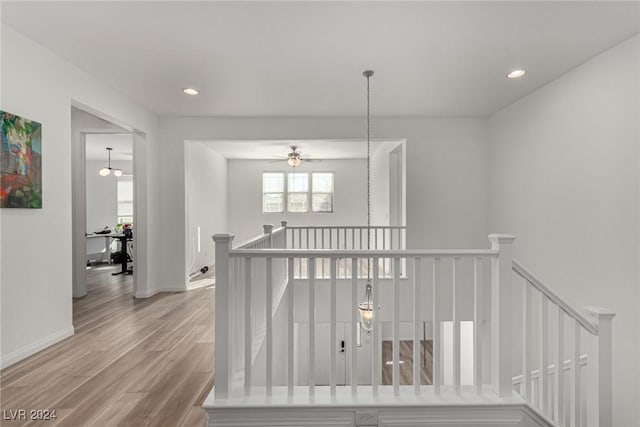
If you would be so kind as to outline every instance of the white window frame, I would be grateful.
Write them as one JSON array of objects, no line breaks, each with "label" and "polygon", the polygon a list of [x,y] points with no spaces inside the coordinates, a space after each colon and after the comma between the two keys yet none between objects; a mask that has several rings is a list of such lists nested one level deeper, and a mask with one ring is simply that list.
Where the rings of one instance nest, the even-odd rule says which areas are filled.
[{"label": "white window frame", "polygon": [[[263,171],[261,177],[262,175],[262,210],[263,214],[280,213],[286,213],[287,211],[287,175],[284,171]],[[264,174],[283,174],[283,185],[282,192],[265,192],[264,185]],[[265,211],[265,194],[282,194],[282,198],[283,202],[281,211]]]},{"label": "white window frame", "polygon": [[[320,214],[332,213],[334,212],[335,194],[335,172],[329,171],[314,171],[316,172],[311,172],[310,177],[311,178],[310,185],[310,197],[309,201],[310,205],[310,211],[313,213],[322,213]],[[313,184],[313,174],[331,174],[332,178],[332,192],[318,192],[314,191]],[[331,194],[331,210],[313,210],[313,194]]]},{"label": "white window frame", "polygon": [[[328,214],[335,212],[335,171],[321,171],[299,172],[295,172],[275,170],[264,170],[262,173],[262,210],[263,214],[281,213],[294,214],[307,214],[311,213]],[[265,194],[282,194],[279,192],[270,192],[268,193],[264,191],[264,174],[283,174],[284,178],[283,193],[283,202],[282,211],[276,212],[266,212],[264,209],[264,200]],[[293,194],[307,194],[307,211],[289,211],[289,174],[303,174],[307,175],[308,191],[304,192],[290,192]],[[313,174],[330,174],[333,176],[332,180],[333,187],[331,192],[315,192],[313,188]],[[319,211],[313,210],[313,194],[331,194],[331,211]]]},{"label": "white window frame", "polygon": [[[134,212],[133,179],[133,175],[124,175],[119,177],[117,181],[117,193],[116,197],[117,203],[117,224],[132,224],[134,220],[133,212]],[[125,182],[128,181],[131,183],[131,189],[132,195],[131,200],[123,200],[126,202],[130,202],[132,209],[131,215],[121,215],[120,208],[120,200],[121,202],[119,187],[121,182]]]}]

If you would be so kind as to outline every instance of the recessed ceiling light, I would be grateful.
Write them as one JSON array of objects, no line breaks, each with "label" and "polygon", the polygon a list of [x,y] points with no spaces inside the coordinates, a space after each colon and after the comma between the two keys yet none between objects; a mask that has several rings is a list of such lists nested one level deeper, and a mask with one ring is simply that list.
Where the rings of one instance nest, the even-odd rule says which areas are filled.
[{"label": "recessed ceiling light", "polygon": [[521,77],[525,75],[526,73],[526,71],[522,69],[516,69],[507,73],[506,77],[510,79],[516,79]]},{"label": "recessed ceiling light", "polygon": [[199,94],[199,92],[197,89],[188,87],[183,89],[183,92],[188,95],[194,96]]}]

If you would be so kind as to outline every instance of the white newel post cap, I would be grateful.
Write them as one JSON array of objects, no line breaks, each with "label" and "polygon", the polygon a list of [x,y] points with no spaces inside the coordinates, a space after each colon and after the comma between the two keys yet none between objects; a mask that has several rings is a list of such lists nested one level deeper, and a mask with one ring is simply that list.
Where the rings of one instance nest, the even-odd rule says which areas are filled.
[{"label": "white newel post cap", "polygon": [[226,242],[230,243],[234,240],[234,235],[232,234],[216,234],[212,236],[215,243],[222,243]]},{"label": "white newel post cap", "polygon": [[608,309],[602,307],[594,306],[590,306],[583,309],[591,316],[599,320],[609,320],[613,319],[616,315],[616,313]]},{"label": "white newel post cap", "polygon": [[288,223],[287,221],[281,221],[281,227],[286,228]]},{"label": "white newel post cap", "polygon": [[505,244],[505,245],[512,244],[516,237],[510,234],[491,234],[487,237],[491,243],[492,249],[497,250],[499,249],[500,245]]},{"label": "white newel post cap", "polygon": [[513,243],[513,241],[517,238],[513,235],[509,234],[491,234],[487,237],[491,243],[497,243],[501,244],[505,243],[506,244]]},{"label": "white newel post cap", "polygon": [[273,224],[264,224],[263,226],[264,234],[271,234],[274,227]]}]

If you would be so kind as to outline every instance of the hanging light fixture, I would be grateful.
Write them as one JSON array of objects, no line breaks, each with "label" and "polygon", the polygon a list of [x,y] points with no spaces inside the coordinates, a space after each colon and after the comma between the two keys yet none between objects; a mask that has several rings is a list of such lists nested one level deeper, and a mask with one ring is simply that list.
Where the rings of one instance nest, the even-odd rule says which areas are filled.
[{"label": "hanging light fixture", "polygon": [[[370,192],[370,182],[371,184],[370,173],[371,154],[370,145],[370,87],[369,82],[374,73],[372,70],[365,70],[362,75],[367,79],[367,250],[370,251],[371,234],[371,215]],[[365,293],[365,300],[357,305],[360,314],[361,326],[366,332],[371,332],[373,328],[373,308],[371,278],[371,259],[367,257],[367,279]]]},{"label": "hanging light fixture", "polygon": [[287,161],[290,166],[295,168],[296,167],[300,165],[301,161],[301,156],[299,152],[297,152],[297,147],[295,146],[291,146],[292,152],[288,154],[288,157]]},{"label": "hanging light fixture", "polygon": [[105,147],[108,152],[108,167],[104,167],[100,169],[99,174],[102,176],[107,176],[111,173],[112,169],[114,173],[114,176],[118,177],[122,176],[123,173],[121,169],[113,168],[111,166],[110,159],[112,148],[110,147]]}]

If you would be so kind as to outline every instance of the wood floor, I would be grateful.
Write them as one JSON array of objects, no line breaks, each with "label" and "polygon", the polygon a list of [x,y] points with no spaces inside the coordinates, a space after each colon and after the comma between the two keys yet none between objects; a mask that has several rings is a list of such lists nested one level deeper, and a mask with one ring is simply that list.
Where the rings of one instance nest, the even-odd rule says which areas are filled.
[{"label": "wood floor", "polygon": [[48,421],[12,421],[1,419],[0,425],[85,426],[205,426],[205,416],[201,405],[213,384],[213,321],[214,289],[203,288],[184,293],[160,294],[146,300],[134,300],[132,291],[131,276],[112,276],[108,274],[120,267],[108,267],[107,270],[94,268],[88,271],[88,295],[73,302],[74,336],[0,372],[0,399],[3,418],[7,418],[10,410],[56,410],[57,419]]}]

